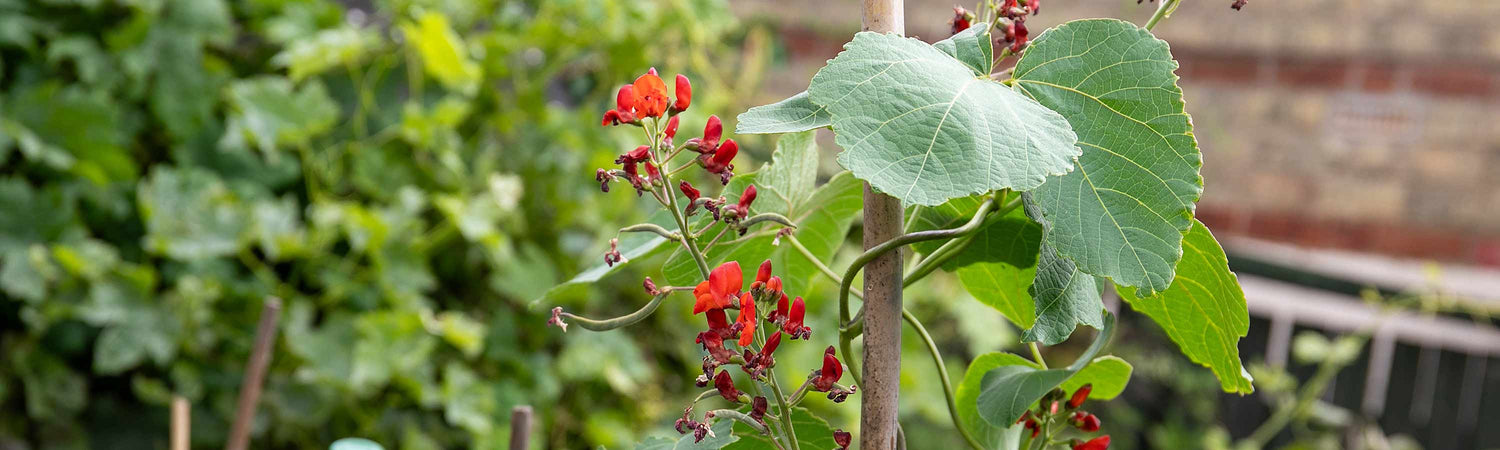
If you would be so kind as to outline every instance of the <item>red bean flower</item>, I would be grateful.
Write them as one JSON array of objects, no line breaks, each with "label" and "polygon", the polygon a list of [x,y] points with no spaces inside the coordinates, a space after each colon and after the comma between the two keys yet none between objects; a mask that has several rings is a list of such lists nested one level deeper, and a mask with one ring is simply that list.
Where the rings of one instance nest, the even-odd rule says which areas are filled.
[{"label": "red bean flower", "polygon": [[702,166],[709,172],[720,176],[721,180],[721,184],[726,185],[733,174],[734,166],[732,162],[738,151],[738,145],[732,138],[724,141],[713,154],[704,154],[699,160]]},{"label": "red bean flower", "polygon": [[760,288],[764,288],[772,275],[772,260],[767,259],[758,268],[756,279],[751,285],[751,289],[754,290]]},{"label": "red bean flower", "polygon": [[689,139],[688,144],[689,148],[699,153],[706,154],[714,153],[718,149],[722,135],[722,124],[720,119],[715,115],[711,115],[708,119],[702,137]]},{"label": "red bean flower", "polygon": [[642,117],[660,117],[665,113],[669,102],[665,84],[661,78],[654,73],[646,73],[636,79],[633,85],[634,95],[634,105],[636,114]]},{"label": "red bean flower", "polygon": [[730,307],[743,287],[743,275],[737,261],[729,261],[712,270],[708,280],[700,283],[694,290],[695,299],[694,314],[700,313],[713,309],[720,309]]},{"label": "red bean flower", "polygon": [[975,18],[974,14],[969,12],[961,6],[953,6],[954,16],[950,21],[951,29],[949,34],[956,34],[969,28],[972,22]]},{"label": "red bean flower", "polygon": [[834,356],[835,350],[833,346],[829,346],[825,351],[822,369],[815,373],[815,377],[812,381],[812,390],[818,392],[827,392],[835,388],[835,384],[841,379],[843,371],[843,367],[839,360]]},{"label": "red bean flower", "polygon": [[846,449],[852,442],[852,434],[841,429],[833,431],[833,438],[840,449]]},{"label": "red bean flower", "polygon": [[783,326],[789,318],[789,305],[788,296],[784,293],[780,293],[776,309],[766,317],[768,321],[778,326]]}]

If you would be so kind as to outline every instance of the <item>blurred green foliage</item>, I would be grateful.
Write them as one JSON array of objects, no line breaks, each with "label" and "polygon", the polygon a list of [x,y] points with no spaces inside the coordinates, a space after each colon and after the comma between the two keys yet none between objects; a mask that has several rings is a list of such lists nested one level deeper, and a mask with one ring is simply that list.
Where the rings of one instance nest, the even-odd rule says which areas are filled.
[{"label": "blurred green foliage", "polygon": [[[263,298],[284,298],[281,332],[255,429],[255,448],[321,448],[343,436],[363,436],[395,448],[497,448],[505,443],[509,407],[526,403],[538,409],[538,447],[623,446],[670,425],[661,396],[688,391],[698,358],[687,329],[659,324],[634,333],[559,333],[526,304],[557,282],[596,262],[614,229],[641,215],[624,192],[601,195],[590,177],[635,136],[598,126],[599,114],[613,103],[613,88],[654,65],[666,73],[688,72],[696,84],[694,108],[730,117],[741,108],[728,93],[753,91],[765,60],[764,37],[735,22],[723,1],[502,0],[0,0],[0,356],[0,448],[163,448],[170,395],[192,400],[194,446],[222,446]],[[612,278],[563,301],[601,314],[630,310],[644,300],[637,275]],[[701,129],[706,113],[687,118],[684,130]],[[683,311],[651,320],[686,324]]]}]

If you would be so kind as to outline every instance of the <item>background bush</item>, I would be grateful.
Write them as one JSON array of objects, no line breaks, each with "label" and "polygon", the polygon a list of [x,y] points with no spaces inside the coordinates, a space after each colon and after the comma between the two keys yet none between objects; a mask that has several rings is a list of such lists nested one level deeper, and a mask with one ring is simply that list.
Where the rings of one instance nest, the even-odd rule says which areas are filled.
[{"label": "background bush", "polygon": [[[67,448],[164,448],[169,395],[183,394],[193,402],[193,442],[206,448],[223,444],[263,297],[284,298],[282,329],[257,423],[256,448],[320,448],[339,437],[358,434],[400,449],[502,446],[510,406],[527,403],[539,409],[541,440],[559,449],[631,443],[672,411],[636,411],[663,395],[658,378],[690,386],[690,377],[660,377],[656,350],[637,346],[652,337],[559,333],[525,305],[556,282],[599,260],[605,240],[634,213],[624,191],[602,196],[590,176],[613,158],[626,138],[598,126],[599,114],[613,103],[613,89],[654,64],[667,73],[688,72],[697,86],[694,108],[734,116],[727,92],[757,84],[762,46],[740,51],[746,33],[719,0],[620,2],[608,0],[506,1],[382,0],[0,0],[0,325],[0,447]],[[637,274],[576,294],[569,301],[600,312],[632,310],[640,288]],[[672,343],[683,364],[697,360],[690,346]],[[705,114],[682,126],[700,130]]]}]

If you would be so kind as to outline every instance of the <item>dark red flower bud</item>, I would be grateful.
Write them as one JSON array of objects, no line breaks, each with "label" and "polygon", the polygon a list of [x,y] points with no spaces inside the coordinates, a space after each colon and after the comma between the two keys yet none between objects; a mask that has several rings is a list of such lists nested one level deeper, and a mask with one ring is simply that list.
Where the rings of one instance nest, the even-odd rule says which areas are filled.
[{"label": "dark red flower bud", "polygon": [[1040,425],[1036,420],[1032,418],[1028,418],[1025,422],[1025,428],[1031,431],[1030,437],[1034,439],[1037,437],[1040,432]]},{"label": "dark red flower bud", "polygon": [[735,386],[732,378],[728,370],[724,370],[719,372],[714,378],[714,384],[719,393],[727,400],[738,404],[741,393]]},{"label": "dark red flower bud", "polygon": [[689,202],[693,202],[699,199],[701,194],[699,190],[695,188],[687,181],[682,181],[679,186],[682,193],[688,198]]},{"label": "dark red flower bud", "polygon": [[825,352],[822,369],[816,372],[816,376],[811,383],[813,391],[820,392],[827,392],[835,388],[835,384],[841,379],[843,371],[843,366],[834,355],[835,350],[833,346],[829,346]]},{"label": "dark red flower bud", "polygon": [[956,34],[970,27],[971,23],[975,16],[960,6],[954,6],[954,17],[950,21],[951,29],[950,34]]},{"label": "dark red flower bud", "polygon": [[1028,41],[1028,35],[1029,33],[1023,21],[1014,22],[1014,33],[1015,39],[1011,47],[1011,53],[1020,53],[1021,51],[1026,45]]},{"label": "dark red flower bud", "polygon": [[840,446],[840,449],[846,449],[852,442],[852,434],[841,429],[838,429],[833,432],[833,437],[836,444]]},{"label": "dark red flower bud", "polygon": [[767,259],[759,266],[756,279],[757,282],[763,285],[769,281],[772,273],[772,260]]},{"label": "dark red flower bud", "polygon": [[1239,10],[1247,4],[1249,0],[1235,0],[1231,5],[1231,9]]},{"label": "dark red flower bud", "polygon": [[673,116],[668,122],[664,130],[667,142],[674,138],[678,128],[680,120],[677,116]]},{"label": "dark red flower bud", "polygon": [[[742,216],[747,216],[750,207],[757,195],[757,191],[754,185],[747,186],[739,200],[737,205],[737,209]],[[729,148],[729,144],[733,142],[732,140],[727,142],[725,148]]]},{"label": "dark red flower bud", "polygon": [[652,279],[649,276],[644,278],[643,283],[643,287],[647,294],[652,296],[659,295],[661,292],[656,285]]},{"label": "dark red flower bud", "polygon": [[1080,407],[1084,403],[1091,391],[1092,387],[1092,383],[1086,383],[1075,391],[1072,395],[1067,404],[1069,409],[1075,409]]},{"label": "dark red flower bud", "polygon": [[806,339],[810,338],[810,328],[804,325],[805,309],[805,303],[801,297],[797,297],[791,304],[785,325],[783,326],[783,330],[788,334],[791,339]]},{"label": "dark red flower bud", "polygon": [[1094,438],[1086,442],[1075,444],[1072,446],[1072,450],[1105,450],[1109,447],[1110,441],[1110,436],[1106,435]]},{"label": "dark red flower bud", "polygon": [[751,418],[759,422],[764,423],[763,417],[764,418],[768,405],[767,399],[763,396],[756,396],[752,402],[752,409],[750,415]]},{"label": "dark red flower bud", "polygon": [[767,289],[774,293],[778,293],[782,291],[783,285],[780,276],[772,276],[767,285]]},{"label": "dark red flower bud", "polygon": [[676,98],[672,108],[677,111],[684,111],[688,109],[691,103],[692,93],[691,85],[689,80],[684,74],[677,74],[675,81],[675,89],[674,93]]},{"label": "dark red flower bud", "polygon": [[1083,417],[1078,428],[1085,432],[1096,432],[1100,429],[1101,423],[1099,418],[1093,414],[1089,414]]},{"label": "dark red flower bud", "polygon": [[775,331],[767,340],[760,353],[763,356],[768,356],[772,355],[779,345],[781,340],[782,332],[780,331]]}]

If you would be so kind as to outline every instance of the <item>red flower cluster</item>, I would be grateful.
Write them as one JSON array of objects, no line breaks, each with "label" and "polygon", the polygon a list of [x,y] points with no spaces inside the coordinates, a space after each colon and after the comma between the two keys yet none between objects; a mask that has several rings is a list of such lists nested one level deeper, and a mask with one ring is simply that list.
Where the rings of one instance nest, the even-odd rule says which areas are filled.
[{"label": "red flower cluster", "polygon": [[[1078,409],[1087,399],[1092,390],[1092,384],[1085,384],[1076,390],[1063,402],[1064,392],[1060,389],[1055,389],[1040,399],[1038,410],[1027,410],[1016,423],[1021,424],[1030,432],[1030,439],[1037,439],[1045,422],[1059,421],[1076,428],[1083,433],[1094,433],[1100,430],[1101,420],[1093,414]],[[1103,450],[1108,448],[1110,437],[1105,435],[1085,441],[1074,439],[1069,443],[1074,450]],[[1071,410],[1071,414],[1065,413]]]},{"label": "red flower cluster", "polygon": [[949,35],[955,35],[964,30],[968,29],[975,19],[975,15],[960,6],[953,6],[954,18],[950,20],[951,30]]},{"label": "red flower cluster", "polygon": [[1018,0],[1004,0],[998,11],[999,15],[999,20],[1004,27],[1004,35],[996,39],[996,44],[1008,46],[1012,53],[1019,53],[1024,49],[1029,40],[1029,32],[1024,23],[1028,15],[1036,15],[1039,11],[1039,0],[1026,0],[1024,5]]},{"label": "red flower cluster", "polygon": [[[694,288],[694,314],[704,314],[709,328],[699,333],[696,340],[708,353],[703,359],[703,372],[696,381],[701,388],[711,383],[723,398],[735,403],[743,403],[751,399],[735,386],[731,373],[720,366],[737,364],[753,380],[764,380],[776,363],[774,354],[781,344],[785,334],[794,339],[810,336],[810,330],[803,322],[805,304],[799,296],[792,306],[788,306],[781,278],[773,274],[772,262],[767,260],[758,267],[755,279],[745,291],[740,263],[734,261],[726,262],[711,270],[708,278]],[[823,366],[809,375],[806,388],[814,392],[829,392],[828,398],[841,403],[856,390],[853,386],[847,388],[837,385],[843,374],[843,366],[834,355],[834,348],[829,346],[823,357]],[[765,340],[756,349],[757,331],[762,321],[770,322],[770,327],[765,329]],[[778,309],[763,316],[759,314],[772,299],[778,299]],[[764,416],[764,406],[759,406],[763,400],[756,398],[751,417]],[[726,342],[733,342],[741,348],[738,356],[726,347]],[[737,309],[737,319],[732,323],[728,322],[728,309]],[[684,426],[696,423],[685,417]],[[694,427],[680,427],[682,433]]]},{"label": "red flower cluster", "polygon": [[[640,118],[659,117],[668,112],[669,101],[664,82],[653,68],[636,79],[633,84],[622,86],[617,92],[616,109],[606,112],[601,123],[605,126],[624,124],[637,124]],[[676,80],[676,101],[671,103],[671,112],[676,113],[687,109],[691,101],[691,84],[684,75],[678,74]]]}]

